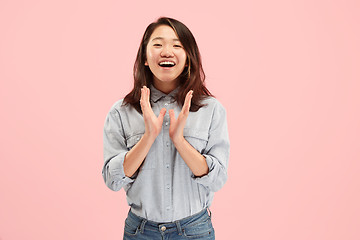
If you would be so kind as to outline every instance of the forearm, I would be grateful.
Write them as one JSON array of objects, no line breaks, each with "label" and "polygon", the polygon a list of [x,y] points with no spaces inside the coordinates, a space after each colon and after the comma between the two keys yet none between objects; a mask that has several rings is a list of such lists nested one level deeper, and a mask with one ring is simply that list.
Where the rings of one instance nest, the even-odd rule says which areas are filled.
[{"label": "forearm", "polygon": [[137,170],[140,166],[146,157],[155,139],[155,138],[149,136],[145,134],[144,134],[137,144],[126,154],[123,165],[124,169],[124,172],[127,177],[131,177]]},{"label": "forearm", "polygon": [[194,148],[192,147],[190,143],[189,144],[183,136],[179,140],[173,141],[176,148],[182,158],[191,170],[195,176],[200,177],[205,175],[208,174],[209,170],[206,160],[207,159]]}]

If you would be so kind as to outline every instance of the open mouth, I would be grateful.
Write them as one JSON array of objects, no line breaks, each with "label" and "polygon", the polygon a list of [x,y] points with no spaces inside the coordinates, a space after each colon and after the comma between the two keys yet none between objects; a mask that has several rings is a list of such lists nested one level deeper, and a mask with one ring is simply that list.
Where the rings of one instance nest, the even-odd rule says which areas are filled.
[{"label": "open mouth", "polygon": [[164,62],[160,62],[159,65],[159,66],[163,67],[170,68],[175,66],[175,63],[170,61],[162,61]]}]

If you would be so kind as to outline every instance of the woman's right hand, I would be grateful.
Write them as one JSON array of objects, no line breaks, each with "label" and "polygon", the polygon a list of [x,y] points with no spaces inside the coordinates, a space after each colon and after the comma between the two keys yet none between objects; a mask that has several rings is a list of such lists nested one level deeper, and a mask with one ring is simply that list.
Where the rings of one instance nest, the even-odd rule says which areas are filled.
[{"label": "woman's right hand", "polygon": [[143,86],[141,90],[141,96],[140,103],[143,115],[145,126],[145,134],[153,140],[157,137],[160,132],[162,128],[163,119],[167,110],[164,108],[162,108],[158,117],[155,115],[151,107],[149,99],[150,99],[150,89],[145,86]]}]

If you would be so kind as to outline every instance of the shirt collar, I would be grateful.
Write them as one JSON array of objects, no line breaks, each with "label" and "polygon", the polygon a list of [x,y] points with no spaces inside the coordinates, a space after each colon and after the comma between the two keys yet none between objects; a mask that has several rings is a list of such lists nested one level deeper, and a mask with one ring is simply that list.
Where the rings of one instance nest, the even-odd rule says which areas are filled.
[{"label": "shirt collar", "polygon": [[178,92],[180,87],[179,86],[172,91],[168,94],[162,92],[154,87],[152,83],[150,86],[151,99],[153,102],[157,102],[159,100],[163,97],[169,96],[173,98],[175,98],[177,93]]}]

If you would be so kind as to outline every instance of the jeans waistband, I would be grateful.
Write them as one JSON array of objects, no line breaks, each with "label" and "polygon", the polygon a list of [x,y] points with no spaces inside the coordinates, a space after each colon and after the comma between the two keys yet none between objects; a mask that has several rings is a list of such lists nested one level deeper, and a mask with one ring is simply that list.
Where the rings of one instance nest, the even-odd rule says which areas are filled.
[{"label": "jeans waistband", "polygon": [[[209,208],[206,208],[195,214],[185,218],[172,222],[157,222],[151,221],[136,215],[129,210],[128,217],[131,221],[139,224],[140,231],[143,233],[145,226],[162,231],[164,230],[162,229],[168,229],[168,230],[172,229],[177,230],[181,234],[182,230],[181,229],[187,225],[191,224],[195,222],[204,221],[206,221],[206,219],[211,218],[211,212]],[[207,211],[208,209],[209,213]]]}]

